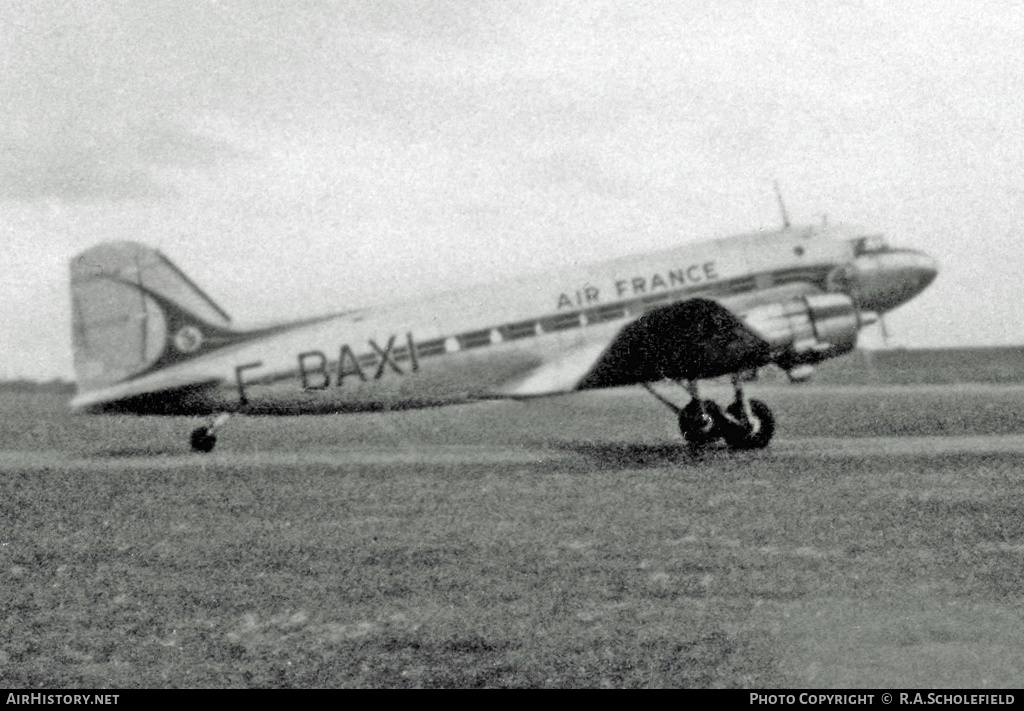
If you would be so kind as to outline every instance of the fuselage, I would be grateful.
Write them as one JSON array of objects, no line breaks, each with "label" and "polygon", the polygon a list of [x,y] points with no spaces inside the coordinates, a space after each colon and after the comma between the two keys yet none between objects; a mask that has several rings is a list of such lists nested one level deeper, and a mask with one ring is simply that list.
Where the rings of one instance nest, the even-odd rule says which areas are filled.
[{"label": "fuselage", "polygon": [[794,227],[779,231],[750,233],[470,288],[395,304],[355,310],[304,322],[251,331],[232,331],[215,347],[200,347],[190,340],[189,327],[201,335],[204,324],[181,326],[182,317],[169,318],[160,337],[166,346],[157,368],[150,366],[110,387],[81,393],[72,405],[86,407],[114,403],[120,410],[173,412],[240,410],[252,412],[323,412],[423,405],[486,398],[552,394],[573,389],[575,373],[564,372],[597,357],[623,326],[651,309],[697,297],[715,300],[740,315],[761,305],[830,292],[848,294],[863,312],[885,312],[924,290],[936,275],[935,261],[920,252],[896,249],[843,227]]}]

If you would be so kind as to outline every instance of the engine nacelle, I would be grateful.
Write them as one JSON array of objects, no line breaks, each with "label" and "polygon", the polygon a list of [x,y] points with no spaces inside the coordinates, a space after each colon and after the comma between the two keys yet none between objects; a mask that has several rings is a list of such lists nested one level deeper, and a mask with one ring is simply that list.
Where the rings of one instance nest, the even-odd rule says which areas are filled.
[{"label": "engine nacelle", "polygon": [[816,294],[752,308],[744,316],[745,323],[772,346],[772,359],[782,368],[788,370],[797,366],[814,364],[850,351],[855,347],[859,328],[862,323],[862,318],[850,297],[843,294]]}]

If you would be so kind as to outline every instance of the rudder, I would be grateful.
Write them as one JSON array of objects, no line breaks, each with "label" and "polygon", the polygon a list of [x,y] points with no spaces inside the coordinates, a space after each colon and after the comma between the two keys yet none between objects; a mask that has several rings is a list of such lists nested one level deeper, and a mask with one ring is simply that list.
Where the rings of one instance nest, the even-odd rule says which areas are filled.
[{"label": "rudder", "polygon": [[179,269],[157,250],[135,242],[108,242],[89,249],[72,258],[70,272],[72,308],[74,365],[79,394],[116,384],[167,364],[171,353],[178,359],[201,350],[205,339],[230,334],[230,317]]}]

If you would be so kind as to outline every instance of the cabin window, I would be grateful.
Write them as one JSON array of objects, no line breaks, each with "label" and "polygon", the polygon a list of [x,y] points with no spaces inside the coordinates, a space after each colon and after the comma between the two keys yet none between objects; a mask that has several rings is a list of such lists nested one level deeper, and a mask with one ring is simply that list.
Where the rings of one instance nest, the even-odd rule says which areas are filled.
[{"label": "cabin window", "polygon": [[597,323],[619,319],[625,317],[625,307],[620,304],[615,304],[606,306],[586,312],[586,316],[589,323]]},{"label": "cabin window", "polygon": [[504,340],[513,340],[530,337],[537,335],[537,326],[536,321],[531,320],[501,326],[498,330]]},{"label": "cabin window", "polygon": [[420,342],[416,344],[417,355],[420,357],[427,357],[441,354],[445,352],[445,344],[444,339],[435,339],[435,340]]},{"label": "cabin window", "polygon": [[543,330],[547,332],[557,331],[580,327],[581,325],[580,312],[563,314],[545,319],[541,322]]},{"label": "cabin window", "polygon": [[462,334],[457,337],[459,344],[462,349],[469,349],[489,345],[491,344],[491,331],[489,329]]},{"label": "cabin window", "polygon": [[856,256],[867,254],[875,254],[890,250],[885,236],[880,234],[874,235],[867,235],[859,237],[854,240],[854,250]]}]

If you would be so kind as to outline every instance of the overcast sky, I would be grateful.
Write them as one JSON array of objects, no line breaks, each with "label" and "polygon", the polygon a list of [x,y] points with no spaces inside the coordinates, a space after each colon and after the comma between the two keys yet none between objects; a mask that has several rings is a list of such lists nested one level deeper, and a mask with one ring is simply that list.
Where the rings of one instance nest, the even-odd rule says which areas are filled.
[{"label": "overcast sky", "polygon": [[14,0],[0,5],[0,225],[6,266],[0,288],[0,377],[72,378],[67,264],[74,253],[107,239],[135,239],[160,248],[240,322],[251,322],[382,302],[443,288],[780,225],[771,182],[780,181],[793,222],[850,222],[888,233],[893,244],[925,250],[939,259],[942,271],[932,288],[888,318],[894,344],[910,347],[1024,344],[1024,261],[1019,228],[1024,212],[1024,35],[1020,2],[691,2],[412,0],[316,2]]}]

